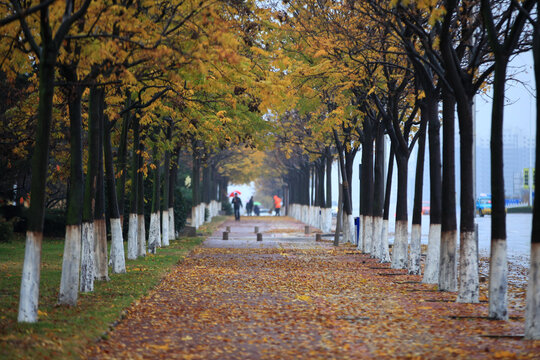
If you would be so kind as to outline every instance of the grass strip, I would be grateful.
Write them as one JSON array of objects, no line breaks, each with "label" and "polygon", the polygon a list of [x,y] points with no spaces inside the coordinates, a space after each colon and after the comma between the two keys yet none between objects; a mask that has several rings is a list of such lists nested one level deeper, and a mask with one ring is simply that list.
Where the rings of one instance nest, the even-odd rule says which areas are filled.
[{"label": "grass strip", "polygon": [[[74,307],[58,306],[57,302],[61,273],[64,239],[48,238],[43,241],[39,307],[39,321],[35,324],[18,324],[17,317],[22,267],[24,256],[24,236],[20,235],[10,243],[0,243],[0,359],[75,359],[80,358],[84,349],[105,334],[112,324],[121,318],[123,310],[131,304],[145,295],[180,261],[194,248],[203,242],[203,237],[183,238],[171,242],[170,247],[158,249],[157,254],[126,261],[127,274],[109,274],[110,282],[95,282],[95,292],[79,295],[78,305]],[[211,223],[204,225],[197,232],[204,237],[214,231],[226,218],[217,216]]]}]

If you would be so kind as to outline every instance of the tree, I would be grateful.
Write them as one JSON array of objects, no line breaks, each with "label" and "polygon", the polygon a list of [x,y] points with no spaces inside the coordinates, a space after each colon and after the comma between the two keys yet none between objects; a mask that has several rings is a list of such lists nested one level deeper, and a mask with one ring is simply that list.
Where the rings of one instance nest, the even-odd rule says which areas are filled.
[{"label": "tree", "polygon": [[46,176],[49,157],[49,138],[51,129],[56,61],[62,43],[73,23],[82,17],[90,4],[90,0],[85,0],[75,13],[72,1],[66,1],[65,10],[55,34],[51,27],[52,20],[49,13],[49,7],[52,2],[44,1],[32,10],[39,13],[40,45],[36,40],[30,28],[22,6],[18,0],[13,0],[11,11],[16,17],[2,19],[2,23],[18,20],[24,37],[35,57],[39,62],[39,86],[38,125],[32,161],[32,176],[30,212],[26,241],[25,258],[21,286],[18,322],[36,322],[38,317],[37,311],[38,307],[40,267],[40,257],[43,234]]},{"label": "tree", "polygon": [[[508,312],[507,288],[508,284],[507,274],[506,237],[506,219],[503,162],[503,124],[506,75],[508,63],[512,54],[522,46],[521,34],[526,24],[526,16],[512,1],[508,4],[497,1],[481,0],[482,17],[488,33],[488,40],[494,59],[493,103],[492,108],[491,135],[491,181],[492,203],[491,244],[489,296],[489,317],[496,319],[508,320]],[[532,0],[524,1],[521,5],[526,12],[530,12],[536,2]]]}]

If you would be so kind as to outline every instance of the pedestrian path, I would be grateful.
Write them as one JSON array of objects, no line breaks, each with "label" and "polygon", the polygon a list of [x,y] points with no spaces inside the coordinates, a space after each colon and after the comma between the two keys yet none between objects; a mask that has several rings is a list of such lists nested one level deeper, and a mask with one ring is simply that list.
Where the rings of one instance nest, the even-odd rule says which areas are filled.
[{"label": "pedestrian path", "polygon": [[[128,309],[125,317],[106,338],[87,351],[87,357],[93,359],[401,359],[474,359],[511,358],[534,359],[540,354],[540,342],[523,341],[523,308],[510,307],[511,321],[494,321],[487,319],[487,305],[484,293],[480,304],[455,304],[456,294],[437,291],[436,286],[421,283],[421,277],[408,275],[406,270],[395,270],[348,246],[332,247],[329,241],[316,242],[313,234],[305,234],[304,225],[288,218],[261,218],[252,219],[242,218],[240,222],[227,221],[198,248],[174,268],[153,291]],[[254,226],[265,236],[257,243]],[[226,230],[230,226],[229,241],[220,237]]]},{"label": "pedestrian path", "polygon": [[[316,233],[321,233],[318,229],[310,227],[306,233],[306,224],[289,217],[276,217],[272,216],[260,217],[246,217],[241,217],[240,221],[228,220],[218,229],[204,242],[203,246],[207,247],[224,248],[327,248],[331,246],[329,242],[316,242]],[[227,241],[223,241],[223,233],[227,231]],[[262,241],[257,241],[257,233],[261,233]]]}]

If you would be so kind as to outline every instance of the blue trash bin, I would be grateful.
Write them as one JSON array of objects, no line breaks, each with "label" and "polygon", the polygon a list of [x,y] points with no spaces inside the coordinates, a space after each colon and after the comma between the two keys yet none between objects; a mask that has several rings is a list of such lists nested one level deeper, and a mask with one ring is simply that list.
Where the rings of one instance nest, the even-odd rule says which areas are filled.
[{"label": "blue trash bin", "polygon": [[358,245],[359,237],[360,222],[360,218],[359,217],[355,217],[354,219],[355,229],[355,245]]}]

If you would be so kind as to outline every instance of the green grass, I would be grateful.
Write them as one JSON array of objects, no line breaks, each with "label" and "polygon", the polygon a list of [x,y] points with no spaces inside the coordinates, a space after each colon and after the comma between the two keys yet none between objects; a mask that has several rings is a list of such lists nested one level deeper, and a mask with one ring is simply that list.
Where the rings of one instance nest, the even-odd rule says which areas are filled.
[{"label": "green grass", "polygon": [[[171,242],[170,247],[158,249],[157,255],[150,255],[126,263],[127,274],[109,274],[110,282],[95,282],[95,292],[80,294],[77,307],[56,306],[59,289],[64,240],[56,238],[52,239],[48,238],[43,242],[39,306],[39,321],[35,324],[17,324],[17,317],[22,266],[24,255],[24,236],[17,236],[16,240],[10,243],[0,243],[0,358],[4,359],[55,358],[66,359],[79,358],[86,347],[99,338],[105,336],[107,331],[114,322],[120,319],[124,309],[155,287],[164,276],[195,247],[201,243],[204,238],[185,238]],[[212,232],[226,217],[217,217],[213,222],[202,227],[198,232],[206,235]]]}]

